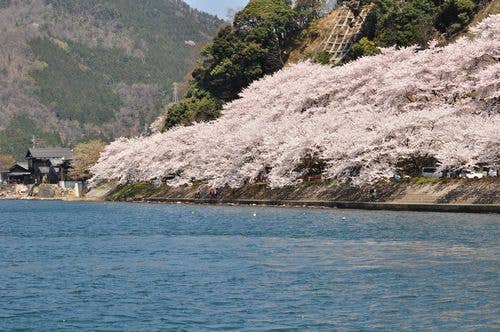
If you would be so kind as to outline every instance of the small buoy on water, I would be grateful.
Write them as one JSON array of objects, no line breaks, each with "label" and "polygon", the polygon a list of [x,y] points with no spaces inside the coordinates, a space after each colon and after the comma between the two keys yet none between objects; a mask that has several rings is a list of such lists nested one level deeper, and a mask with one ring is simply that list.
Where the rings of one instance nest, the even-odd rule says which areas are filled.
[{"label": "small buoy on water", "polygon": [[345,221],[346,219],[346,217],[342,217],[342,220]]},{"label": "small buoy on water", "polygon": [[253,213],[253,215],[255,218],[257,214],[255,213]]}]

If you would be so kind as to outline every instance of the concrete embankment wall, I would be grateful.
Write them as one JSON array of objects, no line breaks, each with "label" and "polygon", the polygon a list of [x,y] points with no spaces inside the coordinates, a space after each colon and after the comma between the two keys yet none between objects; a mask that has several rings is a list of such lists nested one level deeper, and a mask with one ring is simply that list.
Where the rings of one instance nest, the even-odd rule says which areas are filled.
[{"label": "concrete embankment wall", "polygon": [[176,202],[204,204],[253,204],[257,205],[326,207],[352,209],[391,210],[423,211],[462,212],[477,212],[500,213],[500,178],[494,178],[476,180],[457,179],[439,180],[421,179],[401,182],[391,181],[381,181],[374,184],[359,186],[329,182],[302,183],[295,186],[276,189],[270,189],[264,184],[253,184],[236,189],[220,187],[216,198],[211,197],[208,193],[209,187],[201,184],[174,188],[166,186],[156,187],[146,183],[137,183],[119,186],[107,196],[109,200],[124,201],[139,201],[172,203]]}]

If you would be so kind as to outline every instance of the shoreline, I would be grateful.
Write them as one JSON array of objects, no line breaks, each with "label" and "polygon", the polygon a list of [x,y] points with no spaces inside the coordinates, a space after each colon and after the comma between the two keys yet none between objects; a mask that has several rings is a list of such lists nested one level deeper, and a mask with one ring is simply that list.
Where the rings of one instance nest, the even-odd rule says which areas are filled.
[{"label": "shoreline", "polygon": [[[150,183],[139,183],[119,184],[108,182],[94,188],[83,197],[75,197],[69,192],[58,192],[52,189],[53,196],[45,196],[16,194],[13,190],[0,192],[0,200],[26,200],[80,202],[123,202],[146,203],[233,205],[349,209],[399,211],[471,213],[489,213],[500,214],[500,178],[490,178],[479,180],[454,179],[450,180],[416,179],[416,181],[382,181],[361,186],[351,186],[345,183],[325,182],[309,182],[287,187],[272,189],[263,184],[249,184],[240,188],[222,188],[216,197],[211,197],[207,185],[199,184],[176,187],[163,186],[155,186]],[[376,197],[372,196],[376,191]]]},{"label": "shoreline", "polygon": [[0,198],[0,201],[35,201],[103,203],[109,202],[124,203],[171,204],[204,205],[247,206],[270,207],[299,208],[319,208],[349,210],[384,211],[430,212],[441,213],[462,213],[485,214],[500,214],[500,204],[443,204],[401,203],[379,202],[360,202],[338,201],[274,200],[232,199],[201,199],[179,198],[153,198],[142,200],[128,200],[120,201],[92,199],[42,198],[34,198]]},{"label": "shoreline", "polygon": [[209,192],[209,187],[203,184],[198,184],[174,187],[164,185],[156,187],[148,183],[133,183],[118,185],[107,193],[103,198],[114,201],[163,203],[214,204],[306,207],[313,207],[347,209],[402,211],[483,213],[491,213],[500,214],[500,178],[490,178],[478,180],[456,179],[445,179],[441,180],[421,178],[410,181],[381,181],[360,186],[352,186],[348,184],[329,181],[319,181],[303,183],[292,186],[272,189],[264,183],[249,184],[239,188],[222,187],[216,197],[210,197]]},{"label": "shoreline", "polygon": [[341,209],[350,210],[355,209],[359,210],[378,211],[405,211],[414,212],[469,213],[494,214],[500,214],[500,204],[431,204],[399,203],[377,202],[359,202],[337,201],[312,201],[290,200],[275,200],[229,199],[216,200],[218,199],[190,199],[168,198],[150,198],[152,199],[130,201],[128,202],[143,203],[193,204],[198,205],[225,205],[286,207],[319,208]]}]

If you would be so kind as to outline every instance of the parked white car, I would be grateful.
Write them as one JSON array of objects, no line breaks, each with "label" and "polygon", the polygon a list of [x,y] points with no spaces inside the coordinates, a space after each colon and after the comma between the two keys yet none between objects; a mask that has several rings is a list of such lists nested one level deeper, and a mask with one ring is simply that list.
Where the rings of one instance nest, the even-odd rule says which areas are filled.
[{"label": "parked white car", "polygon": [[433,167],[425,167],[423,168],[422,169],[422,175],[423,177],[432,178],[442,178],[443,176],[443,172],[437,170],[437,168]]},{"label": "parked white car", "polygon": [[491,169],[487,172],[487,176],[490,177],[496,177],[498,176],[498,172],[500,172],[496,169]]},{"label": "parked white car", "polygon": [[478,171],[474,171],[466,170],[468,171],[463,171],[460,175],[461,178],[476,179],[480,179],[485,177],[485,174],[482,172]]}]

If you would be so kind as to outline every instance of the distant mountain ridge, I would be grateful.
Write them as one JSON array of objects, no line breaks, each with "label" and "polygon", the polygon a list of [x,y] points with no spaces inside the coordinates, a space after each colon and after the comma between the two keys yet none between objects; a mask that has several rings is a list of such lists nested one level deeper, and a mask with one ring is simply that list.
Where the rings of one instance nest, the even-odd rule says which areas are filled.
[{"label": "distant mountain ridge", "polygon": [[217,31],[222,22],[218,18],[193,9],[182,0],[0,0],[0,123],[0,153],[9,153],[21,157],[33,136],[42,145],[68,145],[89,137],[100,137],[106,139],[139,134],[158,114],[165,103],[169,101],[173,83],[182,80],[192,67],[201,45],[207,42]]}]

